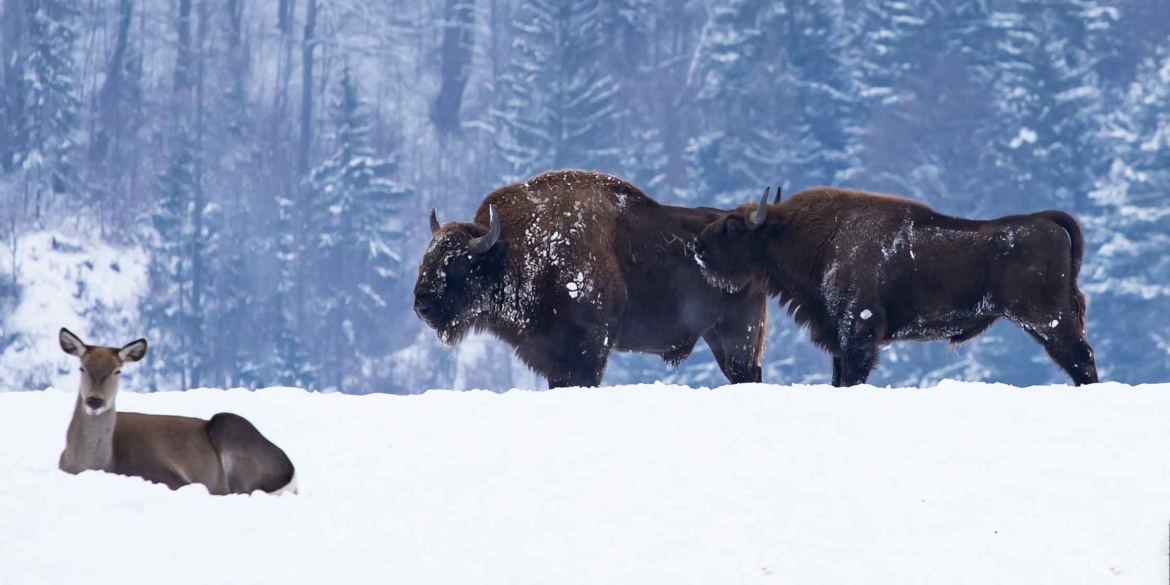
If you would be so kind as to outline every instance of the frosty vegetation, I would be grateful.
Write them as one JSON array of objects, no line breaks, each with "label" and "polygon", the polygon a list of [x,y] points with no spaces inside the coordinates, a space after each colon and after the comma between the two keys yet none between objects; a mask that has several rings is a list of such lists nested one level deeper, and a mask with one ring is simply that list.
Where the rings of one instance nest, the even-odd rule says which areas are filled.
[{"label": "frosty vegetation", "polygon": [[[1080,284],[1089,297],[1088,328],[1103,379],[1138,383],[1170,378],[1170,27],[1170,4],[1162,0],[707,0],[469,0],[368,2],[356,0],[5,0],[0,6],[0,372],[5,389],[44,387],[69,370],[44,335],[63,325],[100,344],[145,336],[152,354],[125,384],[136,390],[283,384],[353,393],[417,392],[430,387],[506,389],[539,385],[500,342],[475,336],[447,351],[412,313],[409,291],[429,237],[427,210],[438,207],[444,220],[469,220],[480,199],[496,187],[557,167],[591,168],[625,178],[666,204],[728,206],[752,200],[769,183],[789,193],[825,183],[908,195],[949,214],[980,218],[1052,208],[1073,212],[1084,226],[1088,247]],[[1030,338],[1006,324],[955,350],[940,344],[899,344],[887,350],[871,383],[929,385],[944,377],[1026,384],[1065,381]],[[763,368],[768,382],[826,382],[827,359],[773,304]],[[710,386],[724,381],[709,353],[700,346],[677,370],[646,356],[614,354],[605,382],[665,381]]]}]

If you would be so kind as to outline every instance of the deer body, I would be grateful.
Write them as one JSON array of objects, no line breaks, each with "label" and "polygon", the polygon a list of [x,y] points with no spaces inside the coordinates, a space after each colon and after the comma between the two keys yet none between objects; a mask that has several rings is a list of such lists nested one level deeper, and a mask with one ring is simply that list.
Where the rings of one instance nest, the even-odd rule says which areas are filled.
[{"label": "deer body", "polygon": [[64,328],[61,332],[61,345],[66,352],[80,357],[82,362],[82,382],[58,467],[73,474],[88,470],[99,470],[120,475],[140,477],[175,489],[193,483],[204,484],[211,494],[250,493],[258,489],[269,492],[296,491],[294,467],[283,451],[265,438],[246,419],[230,413],[220,413],[208,420],[186,417],[117,412],[114,406],[118,376],[122,362],[139,360],[145,354],[146,341],[139,340],[121,349],[86,346]]}]

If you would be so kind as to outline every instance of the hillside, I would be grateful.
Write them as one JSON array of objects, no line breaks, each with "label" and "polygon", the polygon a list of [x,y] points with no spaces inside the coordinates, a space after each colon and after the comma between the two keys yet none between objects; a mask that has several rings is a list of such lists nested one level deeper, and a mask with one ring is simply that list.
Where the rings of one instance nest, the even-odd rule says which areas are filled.
[{"label": "hillside", "polygon": [[[61,327],[67,327],[83,338],[98,343],[124,343],[144,335],[138,324],[139,303],[146,292],[148,252],[140,249],[119,247],[95,239],[79,239],[51,231],[40,231],[22,237],[17,248],[20,260],[17,266],[19,289],[14,300],[0,298],[0,317],[0,391],[43,387],[67,380],[76,368],[76,361],[59,350],[58,332]],[[125,388],[135,389],[144,386],[137,376],[127,375]]]}]

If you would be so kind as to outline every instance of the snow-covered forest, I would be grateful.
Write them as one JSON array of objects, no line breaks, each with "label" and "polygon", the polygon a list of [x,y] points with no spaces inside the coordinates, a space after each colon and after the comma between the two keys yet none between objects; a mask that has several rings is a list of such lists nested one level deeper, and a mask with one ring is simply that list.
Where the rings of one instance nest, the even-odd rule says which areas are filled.
[{"label": "snow-covered forest", "polygon": [[[663,203],[727,207],[756,198],[767,184],[795,191],[829,183],[906,195],[951,214],[980,218],[1051,208],[1070,210],[1083,223],[1088,243],[1080,287],[1090,296],[1088,332],[1103,379],[1134,383],[1170,379],[1170,3],[1158,0],[384,0],[0,0],[0,377],[6,389],[42,388],[76,367],[56,346],[56,329],[64,324],[94,343],[120,344],[145,335],[152,351],[123,384],[137,390],[286,385],[354,393],[411,393],[434,387],[508,389],[543,385],[496,340],[474,337],[447,351],[410,311],[417,263],[430,237],[426,212],[437,206],[440,220],[468,220],[484,195],[501,185],[548,169],[570,167],[600,170],[626,178]],[[870,383],[917,386],[948,378],[1028,384],[1068,381],[1021,330],[1002,323],[963,347],[904,343],[885,350]],[[772,302],[764,374],[767,383],[828,382],[829,360]],[[725,382],[703,345],[676,371],[655,358],[615,353],[606,376],[607,384],[660,380],[698,386]]]}]

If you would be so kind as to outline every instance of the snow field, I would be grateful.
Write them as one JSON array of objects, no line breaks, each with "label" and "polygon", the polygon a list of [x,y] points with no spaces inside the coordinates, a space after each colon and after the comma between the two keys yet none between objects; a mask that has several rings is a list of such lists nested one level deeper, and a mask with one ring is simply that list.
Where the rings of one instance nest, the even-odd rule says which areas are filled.
[{"label": "snow field", "polygon": [[119,410],[201,416],[229,410],[245,416],[290,455],[298,469],[300,496],[209,496],[197,485],[174,492],[141,480],[91,472],[72,477],[55,469],[75,395],[71,390],[0,394],[0,583],[336,583],[359,582],[524,584],[573,583],[972,583],[1164,583],[1166,579],[1170,513],[1170,385],[1018,388],[946,381],[937,388],[895,389],[744,385],[711,390],[655,385],[506,393],[434,391],[412,397],[324,395],[283,388],[258,391],[200,389],[185,393],[119,394]]}]

